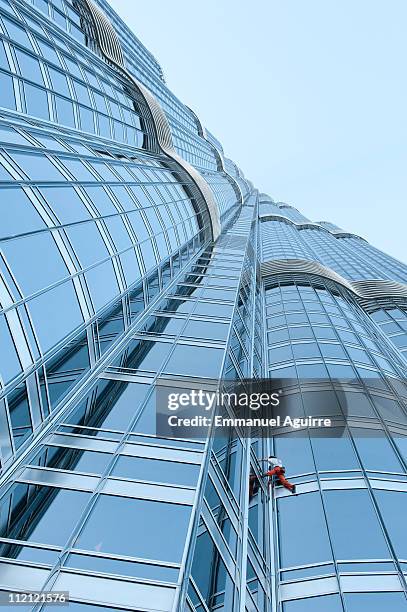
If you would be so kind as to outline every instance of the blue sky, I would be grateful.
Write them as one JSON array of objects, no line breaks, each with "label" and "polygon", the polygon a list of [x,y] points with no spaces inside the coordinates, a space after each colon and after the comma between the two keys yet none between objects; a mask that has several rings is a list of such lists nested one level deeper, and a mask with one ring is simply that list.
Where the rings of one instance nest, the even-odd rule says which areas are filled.
[{"label": "blue sky", "polygon": [[406,78],[407,38],[404,31],[407,18],[407,0],[251,0],[206,0],[200,3],[189,0],[110,0],[111,4],[160,62],[168,85],[178,97],[196,111],[205,125],[223,143],[226,154],[236,162],[261,191],[297,207],[313,221],[327,220],[365,237],[373,244],[403,261],[407,260],[406,236],[407,206],[407,82]]}]

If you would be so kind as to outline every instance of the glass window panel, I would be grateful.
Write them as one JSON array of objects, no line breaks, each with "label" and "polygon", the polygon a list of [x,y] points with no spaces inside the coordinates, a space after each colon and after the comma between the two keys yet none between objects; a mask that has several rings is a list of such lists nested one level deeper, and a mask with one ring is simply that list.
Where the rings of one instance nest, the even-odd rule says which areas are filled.
[{"label": "glass window panel", "polygon": [[407,436],[397,436],[393,435],[394,443],[395,441],[396,445],[404,460],[407,461]]},{"label": "glass window panel", "polygon": [[279,347],[275,347],[269,350],[269,365],[276,365],[283,362],[293,360],[292,348],[290,344],[287,345]]},{"label": "glass window panel", "polygon": [[137,457],[120,456],[117,461],[111,473],[115,476],[139,480],[187,486],[195,486],[198,478],[200,466],[191,464]]},{"label": "glass window panel", "polygon": [[135,204],[133,200],[125,187],[121,186],[116,186],[112,185],[111,189],[125,211],[130,211],[135,209]]},{"label": "glass window panel", "polygon": [[105,114],[109,114],[106,103],[106,100],[104,96],[95,91],[93,91],[93,95],[95,102],[97,110]]},{"label": "glass window panel", "polygon": [[39,465],[47,467],[87,473],[102,474],[106,468],[113,455],[107,453],[71,448],[51,446],[46,446],[40,453],[31,463],[33,465]]},{"label": "glass window panel", "polygon": [[338,415],[342,416],[339,403],[335,391],[321,390],[319,391],[307,391],[303,392],[303,396],[304,410],[306,415],[311,415],[315,416],[324,415]]},{"label": "glass window panel", "polygon": [[40,190],[51,208],[57,216],[62,224],[75,222],[89,219],[92,217],[73,187],[67,186],[61,186],[59,187],[42,187]]},{"label": "glass window panel", "polygon": [[[141,414],[132,430],[133,431],[146,434],[156,435],[156,408],[155,397],[153,394],[148,400]],[[168,440],[164,443],[169,444]]]},{"label": "glass window panel", "polygon": [[117,279],[111,261],[107,261],[91,269],[86,272],[85,275],[90,291],[95,310],[100,309],[118,294],[118,288]]},{"label": "glass window panel", "polygon": [[20,165],[24,172],[28,175],[30,179],[47,182],[56,180],[61,182],[64,178],[55,166],[44,154],[40,153],[37,154],[25,152],[13,152],[13,159]]},{"label": "glass window panel", "polygon": [[127,287],[128,287],[141,278],[141,274],[140,270],[134,249],[129,250],[122,254],[121,254],[119,258],[122,266],[125,277]]},{"label": "glass window panel", "polygon": [[94,133],[95,131],[94,113],[83,106],[79,106],[80,123],[83,131],[88,132]]},{"label": "glass window panel", "polygon": [[384,610],[388,610],[392,612],[407,612],[407,601],[405,595],[402,593],[388,592],[390,593],[378,592],[373,593],[350,593],[344,594],[344,596],[346,607],[346,612],[361,612],[365,610],[371,612],[383,612]]},{"label": "glass window panel", "polygon": [[112,496],[101,495],[91,513],[81,533],[75,542],[75,547],[79,548],[148,559],[153,559],[172,562],[181,562],[191,508],[186,506],[153,501]]},{"label": "glass window panel", "polygon": [[220,372],[221,365],[224,352],[219,349],[195,346],[183,345],[177,345],[164,370],[169,373],[176,373],[186,375],[208,377],[218,377]]},{"label": "glass window panel", "polygon": [[76,180],[81,181],[91,181],[95,183],[96,179],[92,173],[88,169],[79,159],[64,158],[60,160],[72,174]]},{"label": "glass window panel", "polygon": [[[197,586],[204,600],[207,604],[209,609],[230,610],[234,610],[233,595],[233,583],[227,571],[224,563],[219,552],[207,530],[200,528],[200,534],[197,538],[192,569],[192,575]],[[196,609],[202,608],[195,600]],[[202,563],[203,558],[206,562]],[[216,608],[219,603],[220,607]]]},{"label": "glass window panel", "polygon": [[99,134],[104,137],[111,138],[110,121],[108,117],[104,115],[98,114]]},{"label": "glass window panel", "polygon": [[55,49],[38,37],[36,39],[41,51],[43,56],[47,59],[59,66],[60,62],[57,54]]},{"label": "glass window panel", "polygon": [[[16,559],[20,561],[26,561],[34,563],[44,563],[53,566],[58,560],[58,552],[44,548],[42,549],[32,547],[28,545],[18,545],[6,543],[2,543],[0,546],[0,556],[10,559]],[[19,604],[19,609],[27,612],[32,610],[32,607],[28,605]],[[3,604],[4,608],[3,609],[7,612],[11,612],[11,610],[15,605],[14,603],[10,606]],[[2,589],[0,592],[3,594]]]},{"label": "glass window panel", "polygon": [[373,400],[377,408],[379,413],[383,419],[387,419],[392,421],[405,422],[405,414],[398,403],[394,400],[378,396],[373,396]]},{"label": "glass window panel", "polygon": [[94,206],[95,206],[101,216],[108,215],[117,214],[117,210],[112,201],[105,190],[100,186],[87,186],[85,190]]},{"label": "glass window panel", "polygon": [[229,326],[225,324],[213,322],[190,320],[187,325],[182,335],[190,337],[206,339],[225,340],[229,330]]},{"label": "glass window panel", "polygon": [[[276,455],[281,458],[289,475],[296,474],[310,473],[315,472],[315,467],[309,440],[308,435],[306,438],[303,433],[292,432],[288,434],[274,436],[275,450]],[[290,409],[286,411],[291,415],[293,414]]]},{"label": "glass window panel", "polygon": [[401,465],[389,441],[383,432],[379,430],[370,430],[359,428],[351,428],[355,443],[365,469],[369,470],[397,472],[401,472]]},{"label": "glass window panel", "polygon": [[134,369],[138,369],[156,372],[160,370],[163,363],[172,348],[172,344],[168,343],[147,341],[134,340],[128,345],[127,354],[126,367],[130,367]]},{"label": "glass window panel", "polygon": [[[23,504],[24,499],[13,508],[8,523],[3,521],[0,536],[48,544],[64,546],[83,510],[90,496],[89,493],[36,485],[31,485],[33,490],[27,505]],[[12,492],[16,495],[27,490],[29,485],[16,485]]]},{"label": "glass window panel", "polygon": [[14,95],[13,81],[12,77],[0,72],[0,81],[1,101],[1,105],[5,108],[16,110],[15,96]]},{"label": "glass window panel", "polygon": [[405,519],[407,511],[407,493],[396,491],[384,491],[375,490],[374,494],[384,521],[385,525],[398,558],[407,559],[407,532],[405,524]]},{"label": "glass window panel", "polygon": [[298,344],[293,344],[292,347],[295,359],[311,358],[315,358],[320,357],[320,352],[317,343],[300,343]]},{"label": "glass window panel", "polygon": [[109,255],[106,245],[94,221],[77,225],[66,229],[66,232],[69,237],[83,268],[85,268],[97,262],[107,258]]},{"label": "glass window panel", "polygon": [[11,336],[9,328],[4,315],[0,314],[0,344],[1,348],[0,355],[0,375],[6,383],[21,372],[21,366],[19,361],[14,343]]},{"label": "glass window panel", "polygon": [[62,72],[51,67],[48,67],[48,69],[50,76],[53,88],[54,91],[58,93],[66,96],[70,98],[71,96],[66,75]]},{"label": "glass window panel", "polygon": [[323,379],[327,378],[327,371],[326,367],[324,363],[317,363],[315,364],[297,364],[297,371],[299,379]]},{"label": "glass window panel", "polygon": [[16,48],[16,54],[18,61],[20,69],[21,75],[34,82],[40,85],[44,86],[44,83],[40,67],[39,61],[31,55],[24,52]]},{"label": "glass window panel", "polygon": [[28,307],[33,318],[36,331],[38,335],[43,352],[49,349],[84,321],[82,317],[73,282],[69,281],[55,287],[51,290],[41,294],[28,302]]},{"label": "glass window panel", "polygon": [[7,29],[7,31],[12,41],[14,41],[32,50],[32,46],[28,37],[26,30],[19,26],[13,21],[9,19],[2,15],[3,22]]},{"label": "glass window panel", "polygon": [[335,491],[331,490],[324,492],[329,528],[335,554],[338,559],[365,559],[369,558],[378,559],[389,557],[389,551],[371,500],[367,490],[347,490]]},{"label": "glass window panel", "polygon": [[221,318],[225,317],[226,318],[230,317],[233,310],[233,306],[226,304],[220,304],[205,302],[201,302],[197,301],[194,311],[194,314],[211,316],[214,317]]},{"label": "glass window panel", "polygon": [[75,127],[75,122],[74,115],[73,106],[71,101],[66,99],[59,96],[55,96],[55,102],[58,122],[63,125],[68,126]]},{"label": "glass window panel", "polygon": [[[104,557],[74,554],[70,554],[66,564],[67,566],[92,572],[97,572],[142,578],[170,582],[176,582],[179,574],[179,569],[155,564],[139,563],[116,559],[112,559]],[[110,612],[116,612],[113,609],[97,606],[96,611],[94,606],[83,604],[75,604],[70,601],[69,606],[70,610],[74,605],[74,611],[102,612],[106,610]]]},{"label": "glass window panel", "polygon": [[288,334],[288,330],[289,329],[285,328],[284,329],[273,331],[268,333],[267,336],[268,341],[270,344],[277,343],[285,341],[288,341],[289,337]]},{"label": "glass window panel", "polygon": [[92,106],[92,105],[89,93],[88,87],[83,84],[80,82],[74,79],[73,82],[77,100],[81,103],[88,106]]},{"label": "glass window panel", "polygon": [[16,448],[19,448],[24,441],[32,434],[32,425],[28,401],[26,386],[23,384],[12,391],[12,392],[8,397],[8,405],[14,440]]},{"label": "glass window panel", "polygon": [[9,143],[27,145],[28,141],[15,129],[8,127],[4,126],[0,126],[0,141],[5,141],[3,142]]},{"label": "glass window panel", "polygon": [[360,469],[353,447],[350,440],[345,431],[338,428],[334,428],[327,434],[315,435],[311,438],[317,469],[326,471],[337,470],[345,470]]},{"label": "glass window panel", "polygon": [[277,500],[279,515],[278,514],[280,547],[281,566],[284,567],[328,561],[332,561],[332,556],[320,494],[315,492],[291,497],[284,497]]},{"label": "glass window panel", "polygon": [[130,425],[131,421],[138,413],[149,389],[148,385],[136,383],[124,383],[115,381],[109,382],[108,393],[104,394],[100,393],[94,413],[93,421],[85,424],[97,427],[122,431],[126,431]]},{"label": "glass window panel", "polygon": [[37,230],[46,226],[42,219],[32,203],[24,192],[22,188],[19,187],[3,188],[0,206],[2,210],[1,215],[0,234],[0,238]]},{"label": "glass window panel", "polygon": [[120,217],[116,216],[105,220],[107,227],[116,247],[116,250],[119,251],[123,250],[132,245],[132,242],[124,224]]},{"label": "glass window panel", "polygon": [[[343,609],[339,595],[326,595],[319,597],[314,597],[303,599],[290,601],[283,603],[283,612],[343,612]],[[362,612],[361,608],[356,612]]]},{"label": "glass window panel", "polygon": [[50,118],[49,114],[48,99],[46,91],[36,86],[30,84],[24,81],[24,88],[27,111],[27,113],[40,118],[48,120]]},{"label": "glass window panel", "polygon": [[8,72],[10,70],[8,60],[5,51],[3,42],[0,39],[0,66],[1,68],[5,68]]},{"label": "glass window panel", "polygon": [[290,337],[293,339],[302,339],[313,338],[313,335],[311,327],[307,327],[303,326],[305,327],[290,327],[289,329]]},{"label": "glass window panel", "polygon": [[103,179],[107,181],[113,181],[117,182],[119,180],[113,173],[108,165],[102,162],[94,162],[91,164],[96,171],[102,178]]},{"label": "glass window panel", "polygon": [[44,134],[35,133],[35,137],[40,143],[44,145],[44,147],[51,150],[62,151],[68,151],[67,147],[55,138]]},{"label": "glass window panel", "polygon": [[320,348],[323,356],[327,358],[347,359],[347,355],[341,345],[337,344],[325,343],[320,343]]},{"label": "glass window panel", "polygon": [[340,399],[344,413],[350,416],[358,416],[375,417],[375,414],[367,396],[363,393],[354,393],[346,391],[341,391],[340,395]]},{"label": "glass window panel", "polygon": [[2,246],[3,251],[20,286],[25,296],[27,296],[67,276],[68,271],[52,236],[47,232],[45,233],[35,234],[4,242]]},{"label": "glass window panel", "polygon": [[352,366],[348,365],[327,363],[327,368],[330,376],[334,379],[349,379],[351,380],[356,378],[356,374]]}]

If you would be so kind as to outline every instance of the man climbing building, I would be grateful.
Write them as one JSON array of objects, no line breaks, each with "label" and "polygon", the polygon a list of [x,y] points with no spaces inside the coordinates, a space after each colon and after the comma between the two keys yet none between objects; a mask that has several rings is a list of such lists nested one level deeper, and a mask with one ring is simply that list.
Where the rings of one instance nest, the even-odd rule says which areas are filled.
[{"label": "man climbing building", "polygon": [[[282,464],[281,460],[274,456],[269,456],[266,460],[268,461],[269,467],[268,471],[261,476],[268,478],[268,484],[269,488],[276,480],[293,494],[296,494],[296,486],[288,481],[285,477],[285,469]],[[249,501],[257,494],[260,486],[259,480],[256,474],[252,472],[249,478]]]},{"label": "man climbing building", "polygon": [[279,483],[294,494],[296,493],[296,486],[288,481],[285,477],[285,469],[282,464],[281,460],[274,456],[269,456],[267,460],[269,465],[269,470],[262,476],[267,476],[269,479],[269,487],[273,482],[275,476]]}]

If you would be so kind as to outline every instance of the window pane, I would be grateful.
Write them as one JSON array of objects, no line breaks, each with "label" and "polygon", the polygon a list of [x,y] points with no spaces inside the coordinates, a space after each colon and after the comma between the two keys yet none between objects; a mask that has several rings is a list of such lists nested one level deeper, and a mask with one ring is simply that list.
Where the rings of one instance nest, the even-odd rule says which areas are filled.
[{"label": "window pane", "polygon": [[386,471],[392,471],[401,472],[401,466],[391,445],[384,433],[378,430],[371,431],[358,428],[352,428],[352,432],[358,452],[360,453],[362,462],[367,470],[376,470],[381,472]]},{"label": "window pane", "polygon": [[357,461],[355,453],[349,438],[345,433],[340,430],[334,428],[327,434],[323,433],[319,436],[313,436],[311,440],[315,458],[317,469],[326,471],[335,470],[344,470],[359,469],[359,465]]},{"label": "window pane", "polygon": [[55,242],[50,233],[40,233],[5,242],[2,246],[4,253],[19,284],[22,289],[23,293],[27,296],[67,276],[68,272]]},{"label": "window pane", "polygon": [[55,95],[55,102],[58,122],[64,125],[68,126],[75,127],[75,123],[72,103],[64,98]]},{"label": "window pane", "polygon": [[13,155],[14,160],[19,164],[30,179],[47,182],[56,180],[57,181],[62,181],[63,179],[62,175],[46,156],[41,153],[38,154],[22,152],[20,153],[14,152]]},{"label": "window pane", "polygon": [[[202,531],[202,526],[199,530],[200,534],[197,539],[192,570],[192,575],[205,602],[207,603],[210,610],[217,609],[226,611],[234,609],[233,598],[233,584],[228,572],[219,552],[207,530]],[[196,610],[203,609],[195,600]],[[224,604],[219,608],[217,608],[217,604]]]},{"label": "window pane", "polygon": [[97,262],[107,258],[109,255],[106,245],[95,223],[93,222],[89,222],[71,227],[66,230],[67,235],[68,235],[83,268],[85,268]]},{"label": "window pane", "polygon": [[346,607],[346,612],[360,612],[364,611],[373,612],[382,612],[386,610],[393,612],[407,612],[407,601],[405,596],[401,593],[393,593],[395,592],[383,593],[377,592],[375,593],[350,593],[344,595]]},{"label": "window pane", "polygon": [[27,113],[32,115],[38,117],[49,120],[49,113],[47,93],[42,89],[38,87],[25,82],[24,85],[25,99],[26,101]]},{"label": "window pane", "polygon": [[42,86],[44,86],[44,83],[41,71],[39,62],[31,55],[17,49],[16,48],[16,53],[18,61],[20,68],[21,75],[33,81]]},{"label": "window pane", "polygon": [[33,299],[28,302],[29,309],[34,321],[34,325],[40,341],[41,347],[43,352],[47,350],[53,346],[84,321],[83,320],[73,283],[70,281],[57,286]]},{"label": "window pane", "polygon": [[208,377],[213,376],[215,377],[219,375],[220,368],[223,355],[223,350],[196,346],[177,345],[168,363],[165,368],[166,372],[171,373],[175,373],[187,375]]},{"label": "window pane", "polygon": [[123,555],[174,562],[181,561],[191,508],[186,506],[153,501],[120,497],[101,495],[74,546],[78,548]]},{"label": "window pane", "polygon": [[112,475],[119,476],[136,480],[140,480],[188,486],[195,486],[197,482],[199,471],[199,466],[191,464],[145,458],[124,456],[120,456],[112,471]]},{"label": "window pane", "polygon": [[14,110],[16,109],[15,97],[14,94],[13,81],[12,77],[0,72],[0,77],[1,105],[2,107]]},{"label": "window pane", "polygon": [[[83,492],[67,490],[37,485],[34,493],[30,498],[28,505],[24,507],[23,501],[13,509],[8,523],[2,523],[3,527],[0,533],[1,537],[9,537],[37,542],[64,546],[82,512],[90,494]],[[29,485],[18,485],[12,490],[18,498],[19,490],[22,495]]]},{"label": "window pane", "polygon": [[332,556],[321,500],[319,493],[309,493],[293,497],[286,497],[278,499],[280,552],[282,567],[287,567],[304,564],[308,564],[332,560]]},{"label": "window pane", "polygon": [[9,189],[3,188],[0,206],[1,223],[0,226],[0,238],[36,230],[45,227],[44,222],[27,196],[20,187],[14,187]]},{"label": "window pane", "polygon": [[117,279],[111,261],[108,261],[87,271],[85,275],[90,291],[95,310],[97,311],[114,298],[118,293]]},{"label": "window pane", "polygon": [[[277,456],[282,458],[288,474],[299,474],[315,472],[315,467],[312,455],[311,448],[308,436],[305,437],[301,432],[297,433],[293,432],[288,434],[280,435],[274,437],[275,445],[275,451]],[[287,414],[292,414],[291,410],[287,410]]]},{"label": "window pane", "polygon": [[62,224],[85,220],[90,218],[91,216],[84,204],[74,189],[69,186],[63,186],[59,187],[44,187],[40,189],[47,202],[58,217]]},{"label": "window pane", "polygon": [[36,465],[80,472],[100,474],[106,469],[108,462],[112,459],[113,455],[107,453],[90,451],[79,449],[60,447],[47,446],[41,451],[40,455],[33,460],[31,464]]},{"label": "window pane", "polygon": [[17,356],[16,350],[4,314],[0,315],[0,344],[1,348],[0,355],[0,375],[3,379],[5,383],[21,372],[21,366]]},{"label": "window pane", "polygon": [[405,521],[407,514],[407,495],[405,492],[391,491],[376,491],[374,493],[395,550],[398,557],[403,559],[407,559],[407,533]]},{"label": "window pane", "polygon": [[326,491],[324,495],[326,503],[329,527],[334,549],[337,559],[347,559],[386,558],[390,555],[368,492],[364,490],[342,490],[340,491]]},{"label": "window pane", "polygon": [[[283,612],[343,612],[343,608],[340,599],[339,595],[328,595],[326,596],[309,598],[286,602],[283,605]],[[362,612],[362,608],[357,611]]]}]

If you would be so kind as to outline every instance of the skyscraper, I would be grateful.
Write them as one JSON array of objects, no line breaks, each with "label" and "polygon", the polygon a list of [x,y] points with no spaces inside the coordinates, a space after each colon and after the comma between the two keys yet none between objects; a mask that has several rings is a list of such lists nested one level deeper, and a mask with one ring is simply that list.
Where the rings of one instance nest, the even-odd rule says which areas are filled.
[{"label": "skyscraper", "polygon": [[[407,340],[407,267],[355,235],[326,222],[312,223],[296,209],[258,192],[193,112],[173,95],[156,60],[103,0],[0,0],[0,347],[0,600],[4,603],[13,591],[69,591],[72,612],[96,610],[267,612],[401,612],[406,610],[407,540],[407,388],[405,383]],[[161,436],[156,427],[155,382],[170,377],[176,384],[269,378],[285,381],[284,396],[293,415],[331,416],[334,424],[329,438],[306,429],[277,428],[272,437],[244,436],[237,426],[203,438]],[[296,488],[296,496],[261,479],[270,453],[281,457]],[[258,475],[260,490],[249,499],[249,475]],[[32,600],[23,609],[41,608]]]}]

